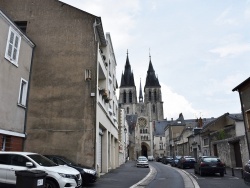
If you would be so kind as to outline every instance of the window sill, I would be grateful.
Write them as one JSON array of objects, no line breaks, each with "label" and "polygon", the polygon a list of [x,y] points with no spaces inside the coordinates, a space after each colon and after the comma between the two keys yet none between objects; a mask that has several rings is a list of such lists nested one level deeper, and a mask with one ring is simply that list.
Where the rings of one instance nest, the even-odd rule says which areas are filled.
[{"label": "window sill", "polygon": [[17,103],[17,107],[18,106],[22,108],[26,109],[26,106],[23,105],[19,103]]}]

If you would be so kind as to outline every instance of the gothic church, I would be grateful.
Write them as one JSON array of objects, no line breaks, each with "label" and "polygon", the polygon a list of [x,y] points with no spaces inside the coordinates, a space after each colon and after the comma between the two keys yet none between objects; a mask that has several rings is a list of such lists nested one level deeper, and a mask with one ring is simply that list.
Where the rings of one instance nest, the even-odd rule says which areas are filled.
[{"label": "gothic church", "polygon": [[120,108],[124,108],[126,114],[126,118],[129,128],[129,138],[128,153],[128,157],[133,160],[142,155],[147,157],[148,156],[153,155],[154,144],[153,137],[153,126],[155,121],[163,120],[163,104],[161,91],[161,87],[155,73],[151,60],[151,55],[149,58],[149,64],[144,89],[142,92],[141,82],[140,80],[139,97],[139,103],[137,97],[137,92],[134,80],[134,75],[131,69],[128,54],[127,55],[124,73],[122,73],[120,87],[119,100],[119,104]]}]

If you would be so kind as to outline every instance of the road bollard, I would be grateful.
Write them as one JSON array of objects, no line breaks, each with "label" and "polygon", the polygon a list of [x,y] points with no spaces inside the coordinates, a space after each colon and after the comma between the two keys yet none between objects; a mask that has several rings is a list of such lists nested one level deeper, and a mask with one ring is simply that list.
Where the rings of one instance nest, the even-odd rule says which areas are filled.
[{"label": "road bollard", "polygon": [[235,176],[234,172],[234,168],[232,168],[232,176]]}]

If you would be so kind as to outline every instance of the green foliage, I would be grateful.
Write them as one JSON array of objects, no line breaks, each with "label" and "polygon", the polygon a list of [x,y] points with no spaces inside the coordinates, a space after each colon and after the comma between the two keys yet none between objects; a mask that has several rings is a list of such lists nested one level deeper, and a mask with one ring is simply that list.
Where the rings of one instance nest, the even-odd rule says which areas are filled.
[{"label": "green foliage", "polygon": [[217,136],[218,141],[219,140],[222,140],[226,138],[226,134],[224,130],[220,130]]}]

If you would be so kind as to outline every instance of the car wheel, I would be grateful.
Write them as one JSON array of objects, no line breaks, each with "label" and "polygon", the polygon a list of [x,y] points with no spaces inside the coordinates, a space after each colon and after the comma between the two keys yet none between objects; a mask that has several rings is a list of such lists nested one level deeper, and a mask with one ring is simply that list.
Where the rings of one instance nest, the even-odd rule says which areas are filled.
[{"label": "car wheel", "polygon": [[45,188],[57,188],[57,186],[54,182],[50,180],[46,180],[45,186],[46,184]]},{"label": "car wheel", "polygon": [[200,168],[199,171],[200,176],[203,176],[204,174],[201,170]]},{"label": "car wheel", "polygon": [[220,172],[220,176],[223,177],[224,177],[224,172]]}]

